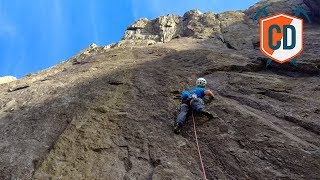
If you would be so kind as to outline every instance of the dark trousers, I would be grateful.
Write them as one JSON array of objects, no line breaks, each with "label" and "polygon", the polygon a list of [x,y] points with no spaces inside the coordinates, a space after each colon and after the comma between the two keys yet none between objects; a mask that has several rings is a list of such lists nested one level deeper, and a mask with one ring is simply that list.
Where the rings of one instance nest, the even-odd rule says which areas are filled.
[{"label": "dark trousers", "polygon": [[196,99],[191,100],[191,104],[190,101],[184,102],[183,103],[181,106],[180,111],[177,117],[176,122],[180,124],[181,126],[185,124],[188,118],[188,117],[192,112],[193,111],[198,114],[200,114],[204,111],[204,107],[203,102],[201,99],[198,98]]}]

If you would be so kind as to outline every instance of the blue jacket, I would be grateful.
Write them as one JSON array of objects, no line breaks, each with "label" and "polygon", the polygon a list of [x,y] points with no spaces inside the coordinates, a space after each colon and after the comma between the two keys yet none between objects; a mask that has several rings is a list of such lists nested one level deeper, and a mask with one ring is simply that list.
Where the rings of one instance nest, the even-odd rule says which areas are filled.
[{"label": "blue jacket", "polygon": [[186,101],[189,97],[189,96],[193,94],[197,95],[197,97],[202,99],[202,97],[203,99],[205,95],[204,91],[205,93],[205,88],[197,87],[189,91],[184,91],[181,96],[182,100],[182,101]]}]

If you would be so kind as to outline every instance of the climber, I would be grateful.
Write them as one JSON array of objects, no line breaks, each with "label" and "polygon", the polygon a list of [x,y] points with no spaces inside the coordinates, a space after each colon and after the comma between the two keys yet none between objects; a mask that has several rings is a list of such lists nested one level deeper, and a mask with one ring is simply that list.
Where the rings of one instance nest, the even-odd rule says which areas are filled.
[{"label": "climber", "polygon": [[209,119],[213,119],[214,115],[204,109],[204,104],[202,99],[207,95],[211,98],[215,97],[214,96],[213,92],[211,90],[205,89],[207,83],[205,79],[203,78],[198,78],[196,82],[196,87],[193,89],[189,91],[184,91],[181,96],[182,103],[181,101],[180,111],[177,117],[174,127],[174,132],[175,134],[179,134],[183,125],[184,125],[187,120],[188,116],[190,115],[191,111],[193,111],[197,114],[204,115],[208,117]]}]

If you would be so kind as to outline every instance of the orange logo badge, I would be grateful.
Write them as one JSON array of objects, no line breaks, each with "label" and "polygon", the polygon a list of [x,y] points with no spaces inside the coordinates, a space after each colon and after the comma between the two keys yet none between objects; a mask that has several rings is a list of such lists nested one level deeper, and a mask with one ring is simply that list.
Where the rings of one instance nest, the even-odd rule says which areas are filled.
[{"label": "orange logo badge", "polygon": [[293,16],[282,13],[260,19],[260,49],[263,54],[269,58],[281,64],[289,61],[293,59],[301,54],[303,50],[303,45],[304,41],[303,36],[303,19]]}]

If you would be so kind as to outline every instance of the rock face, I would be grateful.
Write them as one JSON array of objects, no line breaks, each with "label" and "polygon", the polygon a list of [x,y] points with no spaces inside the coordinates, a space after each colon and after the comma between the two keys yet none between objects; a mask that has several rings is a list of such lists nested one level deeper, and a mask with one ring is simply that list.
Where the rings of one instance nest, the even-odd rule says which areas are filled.
[{"label": "rock face", "polygon": [[309,8],[311,15],[314,21],[315,22],[320,23],[320,1],[316,0],[303,0],[304,4]]},{"label": "rock face", "polygon": [[8,83],[13,81],[17,80],[17,78],[12,76],[3,76],[5,77],[0,77],[0,84]]},{"label": "rock face", "polygon": [[[155,20],[142,19],[129,26],[122,41],[103,47],[92,45],[68,60],[51,68],[0,86],[0,179],[160,179],[203,179],[191,121],[185,125],[180,135],[175,135],[172,129],[181,92],[193,86],[197,77],[205,77],[208,82],[208,88],[213,89],[216,95],[215,100],[206,102],[206,108],[220,117],[211,121],[196,115],[196,124],[203,161],[208,179],[318,179],[320,175],[320,55],[319,45],[320,37],[319,25],[307,24],[305,31],[305,46],[303,54],[297,59],[297,67],[287,64],[282,65],[274,64],[266,69],[266,60],[259,51],[258,26],[250,17],[257,6],[264,6],[266,2],[262,2],[243,12],[227,12],[218,14],[189,11],[182,17],[171,15],[160,17]],[[290,6],[292,1],[278,1],[273,1],[269,9]]]},{"label": "rock face", "polygon": [[[314,22],[318,22],[320,8],[319,1],[315,0],[280,0],[270,0],[268,1],[262,1],[252,6],[243,12],[238,11],[219,13],[221,14],[215,14],[211,12],[203,13],[198,10],[192,10],[185,13],[182,17],[170,14],[167,16],[161,16],[153,20],[149,20],[145,18],[140,19],[128,27],[123,37],[123,41],[119,42],[117,46],[124,46],[138,44],[142,44],[146,45],[154,44],[157,42],[168,42],[175,38],[184,37],[191,37],[200,39],[215,38],[219,38],[231,48],[239,50],[243,49],[252,48],[252,44],[257,43],[257,32],[256,23],[253,22],[253,18],[261,7],[265,7],[269,15],[281,12],[294,15],[298,7],[301,7],[306,10],[308,14],[312,17]],[[304,16],[300,15],[300,17],[305,18]]]},{"label": "rock face", "polygon": [[[167,16],[161,16],[154,20],[150,21],[144,18],[139,20],[128,27],[123,38],[122,42],[126,42],[133,40],[148,41],[148,45],[150,41],[157,42],[168,42],[175,38],[184,37],[191,37],[200,39],[217,38],[223,42],[229,44],[233,48],[240,49],[249,48],[244,43],[251,45],[253,40],[247,35],[251,34],[255,34],[256,28],[245,15],[243,12],[227,12],[219,14],[215,14],[211,12],[206,13],[202,13],[198,10],[192,10],[185,13],[182,17],[170,14]],[[249,37],[240,42],[234,42],[234,38],[241,38],[239,37]],[[246,31],[240,32],[238,31],[239,27],[240,28]]]},{"label": "rock face", "polygon": [[[299,7],[304,9],[310,17],[312,19],[313,23],[320,23],[320,1],[318,0],[298,0],[294,1],[290,0],[285,1],[273,0],[269,0],[267,1],[262,1],[252,6],[247,10],[245,11],[246,15],[247,15],[252,18],[260,8],[264,7],[268,7],[266,8],[268,12],[268,13],[272,14],[280,12],[283,12],[294,15]],[[301,18],[305,18],[305,20],[307,20],[305,17],[300,15]]]}]

